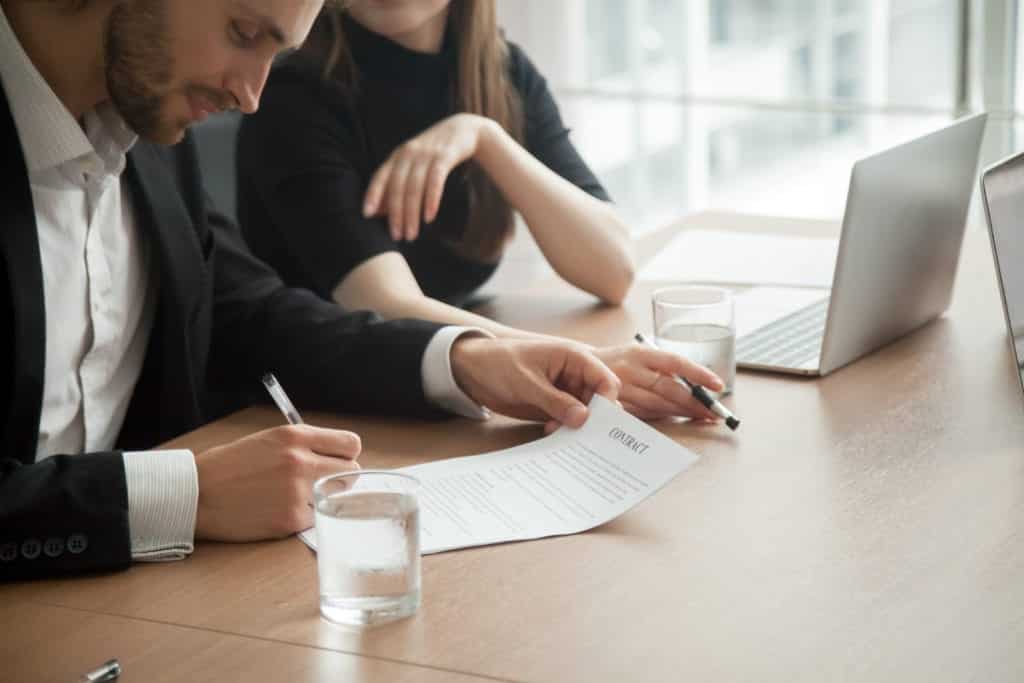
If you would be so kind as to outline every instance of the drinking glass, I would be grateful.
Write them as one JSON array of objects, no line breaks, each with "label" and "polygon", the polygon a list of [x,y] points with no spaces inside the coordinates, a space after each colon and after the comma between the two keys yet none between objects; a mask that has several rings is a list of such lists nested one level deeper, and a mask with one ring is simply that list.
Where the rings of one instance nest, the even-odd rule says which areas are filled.
[{"label": "drinking glass", "polygon": [[317,543],[320,608],[321,615],[332,622],[358,626],[382,623],[412,615],[419,608],[421,585],[419,510],[417,494],[420,484],[414,477],[399,472],[366,470],[332,475],[317,480],[313,487]]},{"label": "drinking glass", "polygon": [[657,289],[652,296],[653,317],[655,341],[660,348],[676,353],[715,372],[725,384],[725,389],[715,395],[722,395],[732,393],[735,381],[735,326],[733,297],[728,290],[718,287],[699,285],[686,285]]}]

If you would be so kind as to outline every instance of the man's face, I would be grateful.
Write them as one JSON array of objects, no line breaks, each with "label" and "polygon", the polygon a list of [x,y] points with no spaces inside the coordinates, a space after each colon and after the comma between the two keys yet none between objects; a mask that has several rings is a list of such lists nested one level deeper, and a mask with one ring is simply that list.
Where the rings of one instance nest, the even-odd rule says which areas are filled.
[{"label": "man's face", "polygon": [[236,107],[247,114],[255,111],[273,59],[281,51],[301,45],[323,4],[323,0],[131,0],[117,4],[108,23],[106,39],[106,76],[109,95],[128,124],[141,137],[169,145],[181,140],[187,127],[213,113]]}]

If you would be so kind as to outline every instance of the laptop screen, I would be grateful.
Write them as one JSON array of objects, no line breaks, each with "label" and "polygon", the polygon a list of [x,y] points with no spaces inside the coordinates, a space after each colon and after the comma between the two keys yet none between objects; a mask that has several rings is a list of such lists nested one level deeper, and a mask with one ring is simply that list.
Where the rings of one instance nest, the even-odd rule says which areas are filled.
[{"label": "laptop screen", "polygon": [[1018,155],[989,170],[983,177],[983,190],[998,277],[1001,289],[1021,383],[1024,388],[1024,155]]}]

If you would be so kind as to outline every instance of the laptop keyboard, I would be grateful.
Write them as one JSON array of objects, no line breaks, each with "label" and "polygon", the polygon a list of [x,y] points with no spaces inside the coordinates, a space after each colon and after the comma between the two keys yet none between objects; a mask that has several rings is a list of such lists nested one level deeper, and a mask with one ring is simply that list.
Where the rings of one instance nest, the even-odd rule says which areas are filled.
[{"label": "laptop keyboard", "polygon": [[742,364],[798,368],[818,359],[822,344],[829,301],[828,297],[738,339],[736,343],[736,355],[737,363]]}]

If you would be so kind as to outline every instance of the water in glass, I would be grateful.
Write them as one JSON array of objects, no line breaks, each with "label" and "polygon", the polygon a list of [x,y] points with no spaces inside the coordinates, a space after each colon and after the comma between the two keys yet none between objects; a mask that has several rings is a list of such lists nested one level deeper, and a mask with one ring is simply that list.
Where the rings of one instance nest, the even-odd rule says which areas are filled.
[{"label": "water in glass", "polygon": [[317,502],[316,519],[321,614],[331,621],[359,625],[379,623],[408,616],[417,610],[420,600],[419,510],[415,495],[403,492],[368,491],[344,493],[325,497]]},{"label": "water in glass", "polygon": [[721,378],[725,385],[725,390],[719,396],[732,392],[735,379],[735,332],[730,327],[706,324],[675,324],[666,326],[656,333],[656,343],[661,349],[675,353],[710,369]]}]

